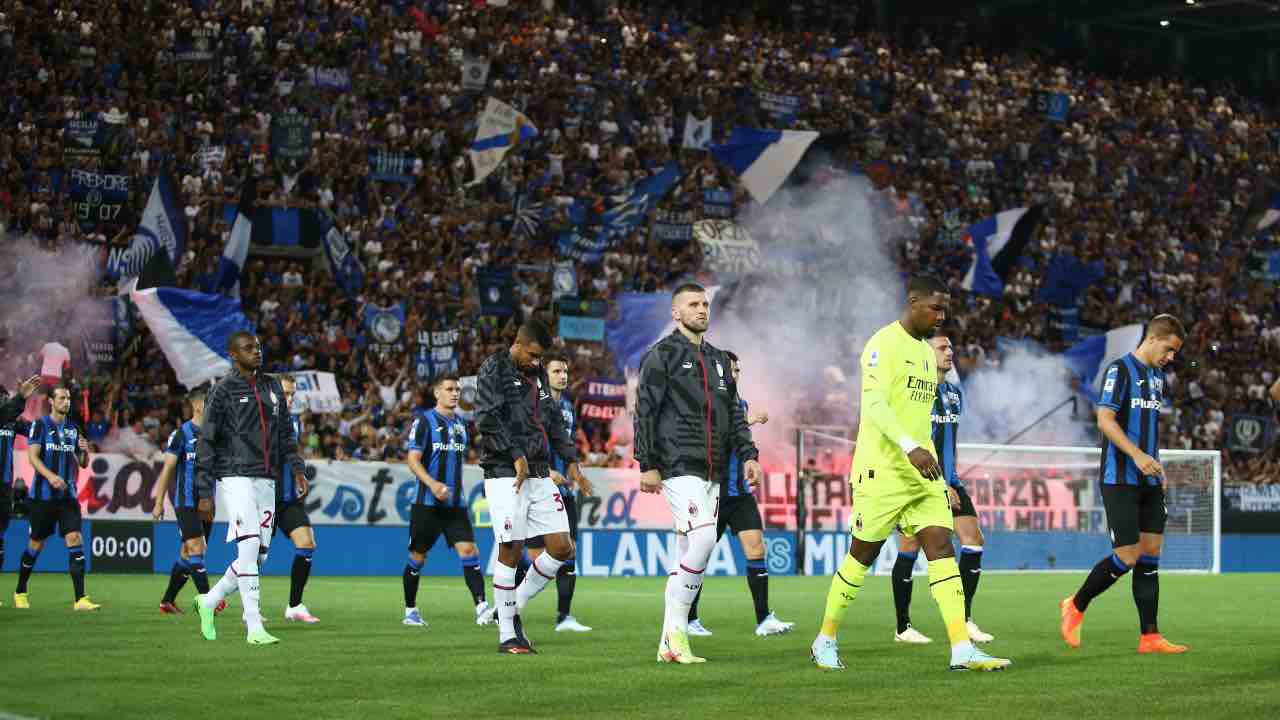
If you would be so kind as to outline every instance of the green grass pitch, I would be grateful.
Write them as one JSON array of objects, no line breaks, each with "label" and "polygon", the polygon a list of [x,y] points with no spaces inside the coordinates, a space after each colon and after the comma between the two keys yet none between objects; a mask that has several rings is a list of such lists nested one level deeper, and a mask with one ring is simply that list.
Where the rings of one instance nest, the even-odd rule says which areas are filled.
[{"label": "green grass pitch", "polygon": [[[402,627],[400,579],[313,578],[306,601],[323,623],[306,627],[281,620],[290,580],[275,576],[263,578],[263,611],[280,644],[263,648],[246,646],[237,603],[219,621],[219,640],[203,641],[194,615],[163,616],[156,608],[166,577],[90,575],[89,593],[105,607],[97,614],[72,613],[69,581],[63,574],[37,574],[31,581],[32,610],[12,608],[10,575],[0,576],[4,591],[0,620],[0,717],[247,718],[266,720],[337,718],[515,718],[646,717],[711,718],[1031,718],[1180,717],[1276,717],[1280,710],[1280,628],[1270,615],[1280,576],[1259,574],[1214,576],[1166,575],[1162,578],[1162,627],[1171,639],[1192,646],[1185,656],[1137,656],[1136,618],[1127,578],[1093,604],[1083,628],[1084,648],[1070,652],[1057,636],[1057,602],[1081,582],[1084,574],[992,574],[984,577],[974,612],[982,627],[998,637],[988,648],[1015,661],[1011,670],[994,674],[948,673],[944,630],[925,583],[917,582],[912,620],[936,642],[928,646],[894,645],[888,577],[872,577],[852,609],[841,636],[846,672],[822,673],[809,664],[808,647],[820,620],[828,579],[773,577],[772,605],[781,618],[798,622],[792,635],[756,639],[749,594],[742,578],[710,578],[703,596],[703,621],[716,635],[694,640],[694,650],[710,659],[706,665],[687,667],[655,664],[664,579],[579,579],[574,615],[596,630],[583,635],[553,633],[554,585],[537,598],[526,613],[526,626],[539,656],[499,656],[494,627],[477,627],[460,578],[423,578],[419,602],[430,628]],[[194,594],[190,584],[178,600],[187,609]]]}]

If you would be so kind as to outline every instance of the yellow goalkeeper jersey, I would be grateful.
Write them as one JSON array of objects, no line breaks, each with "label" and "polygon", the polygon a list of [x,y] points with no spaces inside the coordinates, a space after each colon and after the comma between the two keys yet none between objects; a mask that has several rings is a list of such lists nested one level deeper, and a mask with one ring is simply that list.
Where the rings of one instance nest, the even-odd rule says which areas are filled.
[{"label": "yellow goalkeeper jersey", "polygon": [[[900,445],[903,435],[908,435],[918,446],[928,449],[932,447],[931,416],[937,392],[937,369],[934,351],[928,342],[914,338],[897,320],[877,331],[865,346],[860,361],[862,385],[859,427],[852,471],[852,480],[873,470],[878,476],[882,473],[908,480],[923,481],[922,477],[907,458]],[[892,417],[886,428],[884,408],[876,403],[886,403]],[[876,422],[872,415],[883,422]]]}]

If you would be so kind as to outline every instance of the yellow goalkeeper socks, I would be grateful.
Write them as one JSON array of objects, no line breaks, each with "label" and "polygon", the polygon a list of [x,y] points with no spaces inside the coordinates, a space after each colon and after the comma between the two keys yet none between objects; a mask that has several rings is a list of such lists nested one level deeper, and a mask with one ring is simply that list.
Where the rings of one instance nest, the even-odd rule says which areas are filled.
[{"label": "yellow goalkeeper socks", "polygon": [[941,612],[950,642],[953,646],[970,642],[966,624],[964,591],[958,566],[954,556],[928,561],[928,574],[931,592]]},{"label": "yellow goalkeeper socks", "polygon": [[851,603],[856,597],[862,585],[869,568],[846,553],[842,564],[832,579],[827,599],[821,634],[830,637],[835,637]]}]

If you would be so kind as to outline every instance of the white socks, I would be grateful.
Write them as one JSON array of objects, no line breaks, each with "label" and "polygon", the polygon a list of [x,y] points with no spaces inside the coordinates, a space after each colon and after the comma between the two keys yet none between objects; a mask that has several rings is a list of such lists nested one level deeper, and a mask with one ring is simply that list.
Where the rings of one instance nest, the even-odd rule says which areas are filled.
[{"label": "white socks", "polygon": [[680,545],[684,551],[674,574],[669,576],[665,596],[665,613],[664,628],[687,632],[689,610],[703,584],[703,573],[717,539],[714,526],[705,526],[690,531],[681,537]]},{"label": "white socks", "polygon": [[238,591],[238,584],[234,561],[228,568],[220,579],[205,596],[204,605],[207,609],[214,609],[227,597]]},{"label": "white socks", "polygon": [[260,586],[259,581],[260,540],[256,537],[249,539],[242,540],[237,544],[238,558],[233,565],[237,578],[237,582],[243,605],[243,619],[250,634],[264,629],[259,605]]},{"label": "white socks", "polygon": [[498,560],[495,565],[492,583],[499,628],[499,641],[503,642],[515,637],[514,618],[517,612],[517,591],[515,585],[516,568],[506,565]]},{"label": "white socks", "polygon": [[548,552],[543,552],[534,560],[520,585],[516,591],[516,613],[522,612],[529,601],[545,588],[548,583],[555,577],[558,571],[565,563],[555,559]]}]

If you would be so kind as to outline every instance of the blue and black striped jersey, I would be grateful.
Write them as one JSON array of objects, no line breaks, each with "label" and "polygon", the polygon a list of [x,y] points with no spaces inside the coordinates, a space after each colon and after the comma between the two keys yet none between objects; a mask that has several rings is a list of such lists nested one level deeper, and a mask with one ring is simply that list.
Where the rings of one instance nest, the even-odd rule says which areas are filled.
[{"label": "blue and black striped jersey", "polygon": [[936,397],[932,413],[932,440],[939,464],[948,485],[958,487],[963,485],[958,475],[956,448],[959,422],[963,409],[963,396],[961,388],[957,385],[945,381],[938,384]]},{"label": "blue and black striped jersey", "polygon": [[[1115,361],[1108,367],[1098,405],[1115,410],[1117,422],[1126,435],[1141,451],[1158,460],[1159,456],[1159,413],[1164,401],[1163,393],[1165,376],[1162,370],[1148,366],[1131,353]],[[1128,456],[1103,435],[1101,443],[1100,480],[1104,484],[1141,485],[1158,485],[1161,481],[1158,476],[1144,476]]]},{"label": "blue and black striped jersey", "polygon": [[66,487],[61,490],[54,488],[47,479],[33,470],[31,498],[35,500],[74,500],[77,496],[77,480],[79,469],[76,454],[79,438],[79,429],[68,419],[58,423],[47,415],[32,423],[29,441],[31,445],[40,447],[41,459],[46,467],[65,481]]},{"label": "blue and black striped jersey", "polygon": [[196,508],[199,501],[196,480],[196,451],[199,435],[199,426],[190,420],[171,433],[164,452],[177,458],[175,469],[172,501],[174,509],[191,510]]},{"label": "blue and black striped jersey", "polygon": [[[752,494],[750,487],[745,479],[744,464],[735,450],[730,452],[727,469],[727,480],[721,484],[721,496],[726,498],[747,496]],[[744,415],[748,412],[748,403],[740,397],[738,401]]]},{"label": "blue and black striped jersey", "polygon": [[449,487],[451,491],[448,500],[442,503],[437,500],[425,483],[419,482],[415,504],[461,507],[467,504],[462,488],[463,466],[468,446],[468,435],[465,421],[433,409],[415,417],[409,436],[408,450],[421,452],[423,466],[431,477]]},{"label": "blue and black striped jersey", "polygon": [[[573,402],[566,393],[562,392],[558,402],[570,442],[574,441],[576,430],[576,419]],[[548,442],[551,461],[551,468],[562,475],[566,474],[569,463],[557,454]],[[574,487],[571,484],[557,487],[563,497],[573,497],[575,493]]]},{"label": "blue and black striped jersey", "polygon": [[[281,503],[291,503],[299,500],[296,484],[289,468],[283,468],[279,480],[275,483],[276,489],[276,502]],[[303,425],[299,415],[290,414],[290,424],[301,455]]]},{"label": "blue and black striped jersey", "polygon": [[16,436],[27,437],[30,430],[30,423],[20,419],[7,426],[0,428],[0,488],[11,488],[14,483],[14,445]]}]

